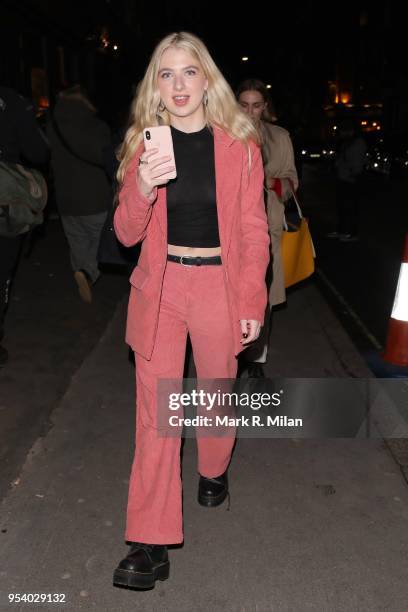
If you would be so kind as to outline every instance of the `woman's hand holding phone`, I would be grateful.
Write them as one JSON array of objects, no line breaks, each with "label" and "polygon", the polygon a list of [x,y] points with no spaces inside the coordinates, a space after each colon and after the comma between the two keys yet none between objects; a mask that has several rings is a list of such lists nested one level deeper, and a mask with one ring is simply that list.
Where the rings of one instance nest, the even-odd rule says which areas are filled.
[{"label": "woman's hand holding phone", "polygon": [[[138,177],[139,187],[143,195],[150,199],[153,195],[154,188],[158,186],[167,184],[170,179],[174,179],[177,175],[171,131],[171,127],[163,125],[145,128],[143,131],[143,139],[145,148],[145,152],[140,156]],[[160,157],[155,157],[158,153]]]},{"label": "woman's hand holding phone", "polygon": [[167,184],[170,179],[167,175],[173,173],[175,169],[175,165],[168,165],[172,158],[171,156],[167,156],[151,159],[153,157],[158,153],[159,149],[151,149],[147,152],[145,151],[140,158],[137,176],[137,180],[140,192],[147,198],[151,197],[156,186]]}]

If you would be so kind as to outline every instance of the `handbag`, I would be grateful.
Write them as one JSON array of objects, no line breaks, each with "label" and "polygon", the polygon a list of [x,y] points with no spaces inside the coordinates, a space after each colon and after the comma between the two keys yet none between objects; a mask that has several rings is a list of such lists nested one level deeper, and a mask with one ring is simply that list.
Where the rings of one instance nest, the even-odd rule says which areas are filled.
[{"label": "handbag", "polygon": [[0,237],[14,237],[27,232],[43,222],[43,211],[46,205],[48,193],[46,181],[38,170],[26,168],[20,164],[3,161],[0,161]]},{"label": "handbag", "polygon": [[282,234],[281,251],[285,283],[285,289],[309,277],[314,272],[315,266],[314,260],[316,255],[307,220],[303,216],[299,203],[293,191],[292,196],[285,206],[284,229]]},{"label": "handbag", "polygon": [[100,239],[97,254],[97,261],[102,265],[108,265],[132,267],[136,266],[140,252],[140,244],[130,247],[123,246],[118,240],[115,232],[113,220],[117,204],[117,196],[115,196],[112,205],[109,210],[100,235]]}]

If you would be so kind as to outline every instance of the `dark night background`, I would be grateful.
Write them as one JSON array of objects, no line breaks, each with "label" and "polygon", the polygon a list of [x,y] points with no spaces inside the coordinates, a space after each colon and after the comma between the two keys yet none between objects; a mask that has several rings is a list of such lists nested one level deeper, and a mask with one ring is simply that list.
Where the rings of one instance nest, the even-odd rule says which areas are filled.
[{"label": "dark night background", "polygon": [[[155,43],[165,34],[182,29],[192,31],[204,39],[217,63],[234,88],[243,77],[256,76],[270,84],[280,123],[292,130],[304,129],[320,136],[339,113],[348,112],[366,118],[381,116],[382,128],[389,131],[406,130],[408,122],[407,87],[404,60],[404,9],[397,3],[337,3],[303,2],[299,7],[289,3],[264,9],[260,3],[251,5],[214,2],[150,2],[146,0],[86,0],[80,3],[26,0],[21,2],[2,2],[2,20],[0,81],[14,86],[26,95],[33,95],[39,105],[52,104],[56,93],[65,85],[77,81],[83,82],[91,92],[103,116],[113,125],[117,119],[117,113],[128,107],[133,85],[140,79]],[[240,61],[246,54],[248,62]]]}]

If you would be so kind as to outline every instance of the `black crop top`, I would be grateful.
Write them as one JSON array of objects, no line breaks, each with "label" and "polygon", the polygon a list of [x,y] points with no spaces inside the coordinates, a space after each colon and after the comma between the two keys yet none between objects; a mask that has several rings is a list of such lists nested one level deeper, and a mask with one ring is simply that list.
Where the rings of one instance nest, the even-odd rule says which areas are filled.
[{"label": "black crop top", "polygon": [[168,243],[173,245],[193,247],[216,247],[220,245],[217,213],[214,150],[214,143],[213,136],[207,127],[197,132],[186,133],[171,127],[177,171],[177,178],[170,181],[167,186]]}]

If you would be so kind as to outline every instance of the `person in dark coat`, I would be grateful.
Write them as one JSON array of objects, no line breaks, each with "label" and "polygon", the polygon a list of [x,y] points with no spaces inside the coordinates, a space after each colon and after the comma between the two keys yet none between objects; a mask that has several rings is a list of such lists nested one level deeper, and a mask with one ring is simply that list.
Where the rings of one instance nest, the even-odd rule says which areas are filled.
[{"label": "person in dark coat", "polygon": [[97,252],[100,236],[112,199],[112,189],[104,168],[104,151],[111,143],[111,134],[108,125],[96,116],[96,110],[79,85],[60,93],[51,121],[47,128],[51,144],[52,154],[51,161],[54,177],[57,205],[70,249],[71,263],[81,298],[88,303],[92,301],[91,285],[98,279],[100,274],[97,261]]},{"label": "person in dark coat", "polygon": [[[7,87],[0,86],[0,161],[13,164],[24,164],[30,166],[40,166],[46,163],[49,153],[47,142],[36,121],[33,104],[21,96],[14,90]],[[0,236],[0,343],[4,334],[4,324],[6,311],[9,298],[11,282],[17,265],[23,234],[12,237]],[[6,364],[8,360],[8,351],[0,345],[0,367]]]},{"label": "person in dark coat", "polygon": [[366,160],[367,146],[365,140],[359,132],[358,126],[354,120],[346,119],[340,123],[338,132],[339,148],[335,164],[336,168],[336,192],[337,226],[335,230],[327,234],[328,238],[338,239],[342,242],[353,242],[358,240],[359,220],[359,204],[361,192],[361,184]]}]

